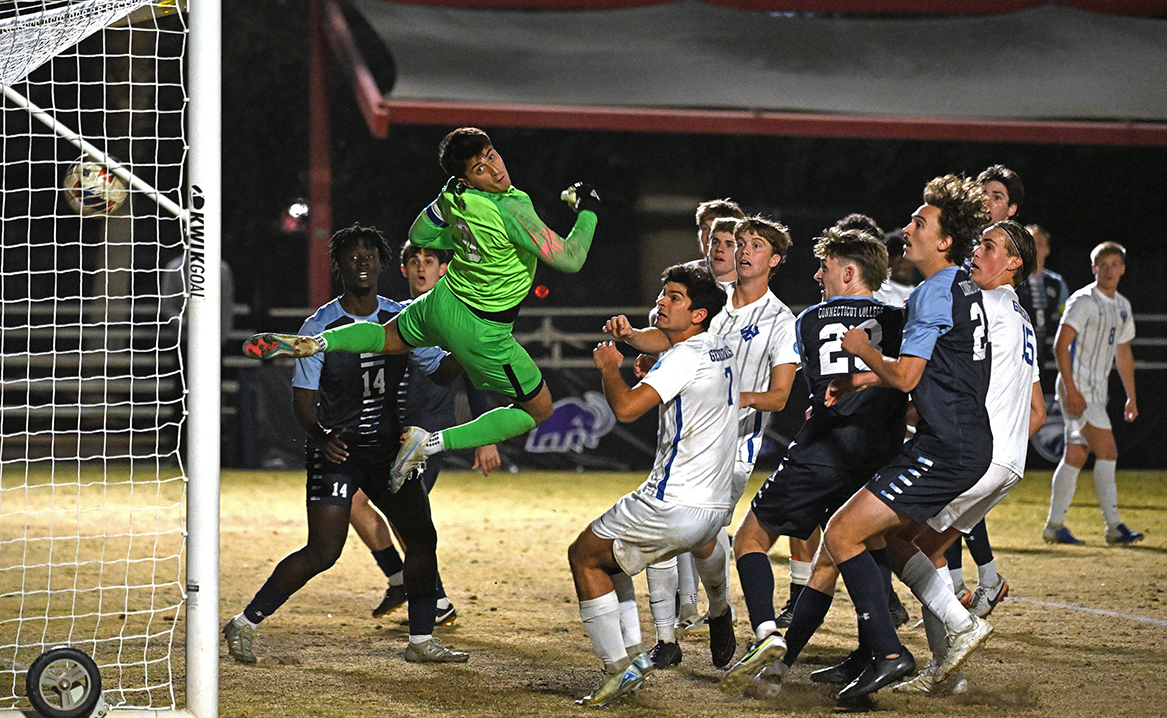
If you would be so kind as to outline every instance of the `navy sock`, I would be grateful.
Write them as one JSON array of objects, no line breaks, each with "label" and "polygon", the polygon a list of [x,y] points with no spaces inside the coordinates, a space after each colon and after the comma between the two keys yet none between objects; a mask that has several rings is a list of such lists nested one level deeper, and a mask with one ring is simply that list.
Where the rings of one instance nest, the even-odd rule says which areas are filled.
[{"label": "navy sock", "polygon": [[774,580],[772,567],[768,555],[760,552],[746,553],[737,560],[738,573],[749,615],[752,628],[756,630],[759,625],[766,621],[772,621],[776,619],[773,596],[774,592]]},{"label": "navy sock", "polygon": [[377,564],[387,578],[403,570],[404,564],[399,554],[391,543],[387,548],[379,551],[373,551],[371,552]]},{"label": "navy sock", "polygon": [[869,551],[878,566],[886,586],[888,595],[890,595],[892,584],[892,570],[887,549],[883,549],[871,550]]},{"label": "navy sock", "polygon": [[831,606],[834,597],[809,587],[803,587],[796,602],[791,624],[786,633],[787,652],[784,661],[788,666],[792,666],[796,660],[798,655],[821,625]]},{"label": "navy sock", "polygon": [[408,611],[409,631],[410,635],[432,635],[436,620],[436,603],[438,596],[436,591],[420,596],[410,595],[408,601]]},{"label": "navy sock", "polygon": [[982,566],[994,560],[994,556],[987,532],[987,527],[983,518],[965,538],[970,555],[978,566]]},{"label": "navy sock", "polygon": [[880,658],[901,653],[902,647],[894,628],[888,608],[888,594],[879,567],[868,551],[864,551],[856,556],[837,565],[853,602],[859,621],[861,644],[870,649],[875,656]]},{"label": "navy sock", "polygon": [[944,557],[950,570],[959,570],[962,566],[962,542],[960,536],[945,550]]},{"label": "navy sock", "polygon": [[274,586],[271,577],[256,594],[244,610],[243,615],[251,622],[257,624],[274,613],[290,598],[289,594]]}]

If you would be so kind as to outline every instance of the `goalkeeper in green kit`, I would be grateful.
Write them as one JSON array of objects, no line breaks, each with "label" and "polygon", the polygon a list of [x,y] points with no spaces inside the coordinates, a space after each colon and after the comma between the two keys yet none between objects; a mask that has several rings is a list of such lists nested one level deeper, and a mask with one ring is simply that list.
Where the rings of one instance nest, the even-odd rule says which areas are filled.
[{"label": "goalkeeper in green kit", "polygon": [[476,128],[460,128],[448,134],[438,146],[441,167],[452,176],[436,199],[419,214],[408,234],[414,246],[454,250],[448,271],[433,288],[384,325],[360,321],[310,337],[257,333],[244,344],[244,354],[263,359],[279,356],[305,357],[323,351],[399,354],[420,346],[443,346],[457,358],[476,387],[500,392],[514,400],[514,405],[495,409],[470,422],[431,434],[417,427],[406,427],[391,476],[393,492],[430,455],[448,449],[472,448],[499,442],[532,430],[552,414],[552,398],[535,363],[511,333],[522,301],[530,290],[539,258],[559,271],[574,273],[582,267],[594,235],[600,196],[585,183],[576,183],[561,195],[577,213],[575,225],[566,239],[556,234],[539,219],[527,194],[513,187],[505,165],[485,132]]}]

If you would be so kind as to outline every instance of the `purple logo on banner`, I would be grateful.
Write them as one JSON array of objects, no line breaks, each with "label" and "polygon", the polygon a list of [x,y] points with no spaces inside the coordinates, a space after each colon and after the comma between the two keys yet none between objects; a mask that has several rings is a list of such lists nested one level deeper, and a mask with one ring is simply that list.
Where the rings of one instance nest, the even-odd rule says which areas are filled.
[{"label": "purple logo on banner", "polygon": [[551,417],[528,434],[525,451],[536,453],[564,453],[570,451],[580,453],[586,448],[593,449],[597,447],[600,439],[614,428],[616,420],[602,393],[591,391],[584,393],[583,398],[569,397],[554,403]]}]

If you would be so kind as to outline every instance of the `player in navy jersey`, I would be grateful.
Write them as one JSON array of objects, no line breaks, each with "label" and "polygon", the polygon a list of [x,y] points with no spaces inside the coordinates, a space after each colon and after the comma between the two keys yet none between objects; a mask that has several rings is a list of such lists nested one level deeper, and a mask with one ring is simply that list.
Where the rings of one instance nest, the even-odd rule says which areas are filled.
[{"label": "player in navy jersey", "polygon": [[[384,517],[370,504],[363,491],[358,491],[352,503],[349,522],[369,549],[388,582],[383,598],[372,611],[373,618],[381,618],[406,603],[407,596],[403,581],[403,564],[400,554],[394,546],[390,528]],[[455,386],[435,383],[415,356],[411,356],[397,393],[399,414],[403,426],[417,426],[432,432],[453,426],[457,423],[455,415]],[[407,240],[401,250],[401,270],[410,288],[411,299],[416,299],[429,291],[446,272],[452,253],[448,251],[416,247]],[[480,469],[485,477],[501,464],[497,446],[491,444],[476,448],[473,469]],[[491,404],[486,393],[475,388],[463,373],[459,379],[463,382],[472,414],[476,417],[490,410]],[[457,611],[447,597],[439,575],[436,625],[451,625],[457,618]],[[430,458],[423,466],[420,479],[428,492],[432,491],[444,462],[444,452]]]},{"label": "player in navy jersey", "polygon": [[[829,228],[813,248],[821,264],[815,278],[822,288],[824,302],[805,310],[798,318],[796,328],[798,354],[811,397],[811,412],[776,471],[766,480],[734,535],[734,552],[755,638],[743,658],[728,671],[721,684],[724,691],[737,691],[755,683],[763,692],[785,672],[829,608],[837,573],[824,555],[825,564],[816,567],[795,601],[789,638],[800,634],[799,645],[770,676],[759,675],[783,656],[786,646],[778,632],[773,597],[774,579],[767,553],[780,535],[806,541],[878,469],[893,458],[904,430],[907,395],[894,389],[876,388],[850,395],[831,408],[824,405],[827,386],[838,375],[868,370],[866,365],[841,349],[842,336],[852,327],[863,327],[886,355],[898,355],[904,317],[902,309],[873,300],[872,294],[887,277],[887,248],[874,237],[861,231]],[[826,598],[818,620],[807,620],[807,607],[823,605],[809,594]]]},{"label": "player in navy jersey", "polygon": [[[990,360],[986,317],[980,290],[962,267],[988,218],[986,194],[979,182],[949,174],[927,183],[923,201],[904,230],[905,255],[926,278],[908,300],[908,316],[898,358],[885,357],[872,345],[867,331],[855,327],[842,336],[842,349],[865,362],[873,371],[841,376],[831,383],[825,404],[836,405],[846,394],[872,386],[888,386],[910,393],[920,419],[913,439],[832,517],[824,533],[824,546],[842,575],[857,612],[861,647],[871,658],[838,696],[840,703],[854,702],[915,671],[915,660],[897,637],[888,611],[884,579],[867,545],[880,541],[910,540],[917,527],[978,481],[988,467],[992,453],[992,438],[985,404]],[[976,619],[968,635],[953,638],[975,647],[988,635],[979,633],[982,620]]]},{"label": "player in navy jersey", "polygon": [[[294,380],[293,412],[309,437],[306,449],[308,544],[283,559],[241,614],[231,619],[224,628],[230,656],[243,663],[257,662],[251,646],[256,627],[313,577],[331,567],[339,557],[347,538],[349,512],[353,496],[360,488],[391,521],[409,548],[404,567],[404,584],[409,595],[409,643],[404,656],[410,662],[465,662],[469,654],[450,650],[432,640],[437,594],[436,534],[424,485],[418,481],[406,482],[395,494],[389,491],[390,469],[399,447],[401,427],[397,412],[397,390],[409,359],[406,355],[319,354],[298,360]],[[332,264],[345,286],[342,296],[323,306],[303,324],[302,332],[316,334],[325,329],[365,321],[383,324],[401,311],[402,305],[376,295],[378,274],[391,255],[381,232],[356,225],[336,233],[329,242]],[[414,349],[414,356],[435,380],[449,382],[462,370],[455,360],[438,348]]]}]

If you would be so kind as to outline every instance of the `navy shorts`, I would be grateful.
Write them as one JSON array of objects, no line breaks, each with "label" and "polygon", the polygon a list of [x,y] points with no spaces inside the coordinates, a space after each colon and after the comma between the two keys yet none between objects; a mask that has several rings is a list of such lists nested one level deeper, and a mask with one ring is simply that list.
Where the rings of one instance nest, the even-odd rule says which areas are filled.
[{"label": "navy shorts", "polygon": [[387,493],[391,469],[399,446],[395,443],[387,446],[365,447],[350,447],[348,460],[340,464],[333,463],[325,458],[321,449],[310,443],[306,448],[307,502],[329,504],[351,508],[352,498],[357,489],[363,489],[370,499]]},{"label": "navy shorts", "polygon": [[917,451],[910,442],[899,455],[883,468],[866,484],[866,488],[893,510],[921,524],[936,515],[952,501],[976,484],[988,469],[990,461],[976,462],[938,458]]},{"label": "navy shorts", "polygon": [[776,535],[807,540],[817,527],[824,526],[841,505],[845,502],[871,478],[871,470],[856,471],[831,466],[800,464],[783,461],[775,472],[764,482],[751,503],[751,509],[760,523]]}]

